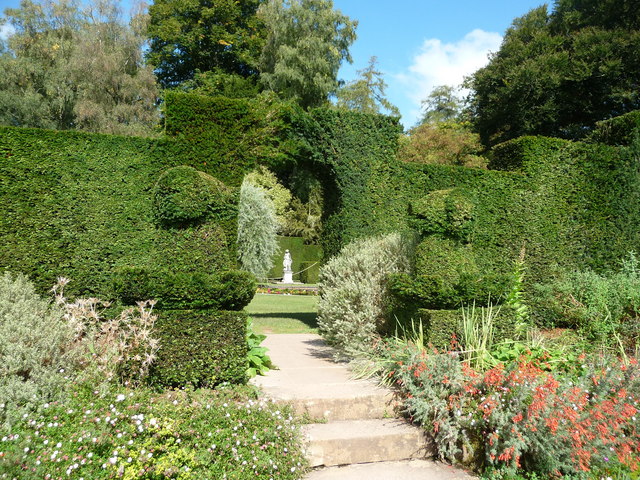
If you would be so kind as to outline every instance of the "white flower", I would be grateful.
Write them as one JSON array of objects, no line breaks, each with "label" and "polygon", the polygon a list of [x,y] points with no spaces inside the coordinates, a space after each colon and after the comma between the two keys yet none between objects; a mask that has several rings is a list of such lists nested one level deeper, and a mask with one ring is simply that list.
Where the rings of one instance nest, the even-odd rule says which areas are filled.
[{"label": "white flower", "polygon": [[116,400],[117,402],[121,402],[125,400],[126,398],[127,397],[123,394],[119,394],[118,396],[117,394]]}]

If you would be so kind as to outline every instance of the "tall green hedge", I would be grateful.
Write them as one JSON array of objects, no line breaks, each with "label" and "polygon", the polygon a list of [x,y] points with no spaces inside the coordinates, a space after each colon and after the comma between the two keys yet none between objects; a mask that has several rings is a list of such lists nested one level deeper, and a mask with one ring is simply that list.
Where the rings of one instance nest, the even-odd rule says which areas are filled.
[{"label": "tall green hedge", "polygon": [[73,132],[0,127],[0,267],[26,273],[44,293],[52,286],[57,276],[65,276],[71,279],[68,289],[70,295],[96,295],[106,299],[112,297],[113,271],[125,265],[164,267],[177,271],[213,273],[235,267],[235,199],[229,198],[228,208],[213,213],[206,221],[183,228],[165,227],[159,224],[154,214],[154,186],[166,170],[185,163],[180,147],[175,140],[133,138]]},{"label": "tall green hedge", "polygon": [[283,267],[282,263],[285,250],[289,250],[292,257],[292,269],[294,273],[306,269],[302,278],[298,275],[294,275],[294,281],[301,281],[304,283],[317,283],[322,256],[322,250],[320,246],[316,245],[305,245],[302,237],[290,237],[278,236],[278,248],[274,258],[274,266],[269,273],[269,278],[281,278],[283,275]]}]

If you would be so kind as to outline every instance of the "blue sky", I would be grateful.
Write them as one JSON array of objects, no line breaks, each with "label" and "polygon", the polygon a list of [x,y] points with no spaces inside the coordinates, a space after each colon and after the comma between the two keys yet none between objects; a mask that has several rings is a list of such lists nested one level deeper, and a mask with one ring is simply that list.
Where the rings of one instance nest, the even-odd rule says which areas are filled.
[{"label": "blue sky", "polygon": [[354,79],[357,70],[366,67],[371,56],[377,56],[379,68],[384,74],[388,85],[387,94],[391,102],[400,108],[404,127],[412,127],[420,115],[420,101],[426,97],[434,86],[445,84],[458,85],[464,76],[469,74],[486,63],[488,52],[497,50],[506,29],[510,26],[513,19],[544,3],[539,0],[396,0],[391,1],[369,0],[334,0],[335,7],[351,18],[359,21],[357,32],[358,38],[350,50],[354,63],[341,67],[340,78],[344,80]]},{"label": "blue sky", "polygon": [[[498,50],[504,32],[515,18],[542,4],[541,0],[357,0],[334,0],[334,6],[350,17],[359,21],[357,32],[358,38],[350,50],[354,61],[352,65],[344,64],[340,71],[340,78],[346,81],[355,79],[357,70],[366,67],[370,57],[377,56],[379,69],[383,72],[388,86],[387,95],[391,102],[399,107],[402,114],[402,123],[407,127],[413,126],[420,115],[420,101],[426,97],[434,86],[445,84],[458,85],[464,77],[486,63],[488,52]],[[5,8],[19,6],[19,0],[0,0],[0,12]]]}]

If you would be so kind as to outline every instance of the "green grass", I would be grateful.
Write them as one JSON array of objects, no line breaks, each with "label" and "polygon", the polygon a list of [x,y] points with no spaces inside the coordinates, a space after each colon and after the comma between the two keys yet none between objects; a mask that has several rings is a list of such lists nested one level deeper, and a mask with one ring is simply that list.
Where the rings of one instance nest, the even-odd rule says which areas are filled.
[{"label": "green grass", "polygon": [[255,331],[262,334],[277,333],[317,333],[317,325],[316,316],[318,297],[309,295],[278,295],[256,294],[253,300],[246,308],[253,321]]}]

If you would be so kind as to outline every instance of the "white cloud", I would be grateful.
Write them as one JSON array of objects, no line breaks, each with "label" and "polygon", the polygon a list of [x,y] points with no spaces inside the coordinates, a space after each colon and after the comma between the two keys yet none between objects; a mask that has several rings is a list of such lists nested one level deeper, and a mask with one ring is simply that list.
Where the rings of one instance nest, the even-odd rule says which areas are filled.
[{"label": "white cloud", "polygon": [[418,54],[414,57],[413,62],[406,71],[396,75],[397,80],[405,86],[405,94],[413,107],[402,120],[405,125],[412,125],[420,115],[420,104],[428,95],[435,86],[444,85],[459,86],[465,77],[488,63],[489,52],[498,50],[502,39],[501,34],[475,29],[459,41],[452,43],[444,43],[438,39],[429,39],[425,40]]},{"label": "white cloud", "polygon": [[15,29],[12,25],[4,24],[5,25],[0,25],[0,39],[6,39],[14,33],[15,33]]}]

